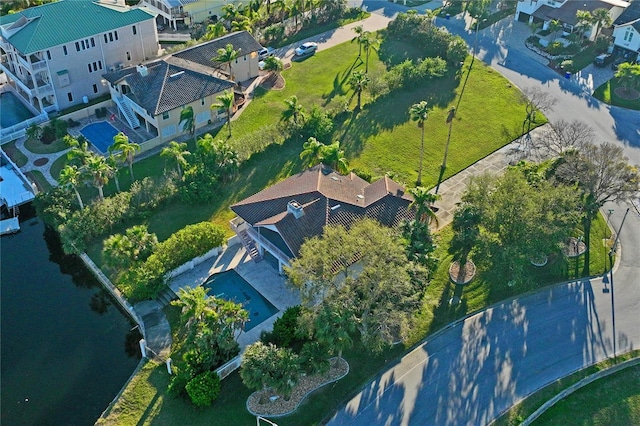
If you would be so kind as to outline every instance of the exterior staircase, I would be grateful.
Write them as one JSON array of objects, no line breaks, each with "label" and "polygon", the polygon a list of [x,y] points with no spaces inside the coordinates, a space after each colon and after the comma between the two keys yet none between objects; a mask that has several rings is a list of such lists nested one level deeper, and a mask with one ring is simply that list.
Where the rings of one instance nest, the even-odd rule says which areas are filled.
[{"label": "exterior staircase", "polygon": [[162,305],[162,307],[169,305],[172,300],[176,300],[178,298],[177,294],[173,291],[169,285],[167,285],[163,291],[156,297],[156,301]]},{"label": "exterior staircase", "polygon": [[140,123],[135,114],[124,99],[123,97],[117,97],[112,97],[112,98],[124,116],[127,122],[132,129],[140,128]]},{"label": "exterior staircase", "polygon": [[237,234],[241,240],[243,245],[249,254],[252,259],[256,262],[263,260],[263,258],[260,254],[252,238],[248,234],[245,229],[237,231]]}]

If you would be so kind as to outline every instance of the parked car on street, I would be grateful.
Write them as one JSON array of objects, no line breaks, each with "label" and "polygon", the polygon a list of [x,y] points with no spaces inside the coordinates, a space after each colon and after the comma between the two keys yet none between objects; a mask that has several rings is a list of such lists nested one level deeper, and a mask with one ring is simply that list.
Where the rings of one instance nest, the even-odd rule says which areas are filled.
[{"label": "parked car on street", "polygon": [[313,42],[306,42],[301,45],[295,49],[295,55],[298,56],[305,56],[312,55],[317,49],[317,43]]},{"label": "parked car on street", "polygon": [[596,57],[593,62],[596,67],[604,67],[610,64],[614,60],[614,56],[611,54],[601,54]]},{"label": "parked car on street", "polygon": [[259,61],[263,61],[268,57],[274,56],[276,50],[271,47],[263,47],[258,53],[258,59]]}]

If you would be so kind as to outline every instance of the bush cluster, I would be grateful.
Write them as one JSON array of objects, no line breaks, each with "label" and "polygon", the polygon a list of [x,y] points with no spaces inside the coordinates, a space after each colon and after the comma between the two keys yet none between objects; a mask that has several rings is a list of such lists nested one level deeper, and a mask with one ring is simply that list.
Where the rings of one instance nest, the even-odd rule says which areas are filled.
[{"label": "bush cluster", "polygon": [[224,231],[218,226],[210,222],[203,222],[193,225],[189,225],[173,234],[166,240],[156,245],[151,255],[143,262],[136,265],[124,273],[119,279],[118,286],[130,298],[134,300],[141,300],[155,297],[165,284],[164,279],[165,274],[192,259],[203,255],[214,248],[221,246],[224,240]]}]

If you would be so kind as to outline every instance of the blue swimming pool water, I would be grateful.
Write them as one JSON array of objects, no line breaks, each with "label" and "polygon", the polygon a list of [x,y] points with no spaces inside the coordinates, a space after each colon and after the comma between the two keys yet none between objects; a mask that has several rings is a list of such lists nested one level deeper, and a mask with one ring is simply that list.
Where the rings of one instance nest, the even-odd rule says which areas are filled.
[{"label": "blue swimming pool water", "polygon": [[119,133],[119,131],[106,121],[95,122],[84,127],[80,132],[83,136],[89,140],[101,153],[106,154],[109,148],[113,143],[113,137]]},{"label": "blue swimming pool water", "polygon": [[213,275],[204,283],[204,287],[210,289],[208,293],[209,295],[241,303],[249,313],[249,321],[245,326],[245,331],[250,330],[278,312],[278,309],[274,306],[238,274],[233,269],[222,273]]},{"label": "blue swimming pool water", "polygon": [[14,93],[8,92],[0,93],[0,128],[7,128],[33,117],[34,115],[16,96]]}]

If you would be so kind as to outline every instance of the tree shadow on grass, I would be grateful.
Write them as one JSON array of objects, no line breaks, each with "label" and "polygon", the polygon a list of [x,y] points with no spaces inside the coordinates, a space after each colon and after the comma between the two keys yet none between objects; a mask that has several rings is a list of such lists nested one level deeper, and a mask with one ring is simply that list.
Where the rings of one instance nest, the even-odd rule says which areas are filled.
[{"label": "tree shadow on grass", "polygon": [[345,95],[347,92],[344,87],[344,86],[352,72],[356,68],[361,67],[363,63],[360,58],[356,58],[352,64],[342,73],[336,73],[333,82],[333,88],[329,93],[321,95],[324,100],[322,104],[323,107],[326,107],[331,101],[334,97],[339,96]]}]

